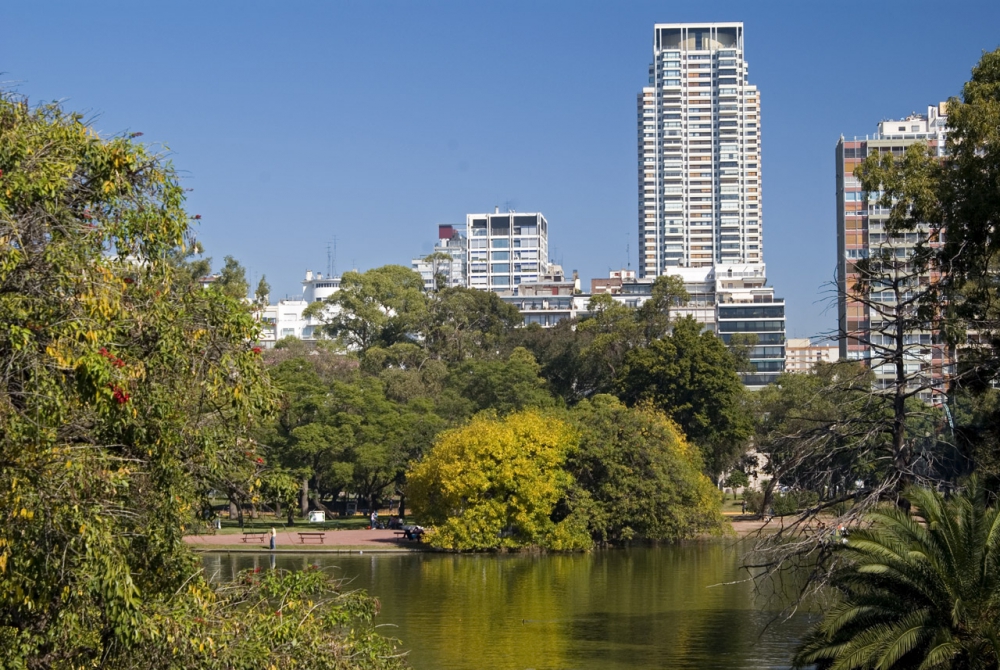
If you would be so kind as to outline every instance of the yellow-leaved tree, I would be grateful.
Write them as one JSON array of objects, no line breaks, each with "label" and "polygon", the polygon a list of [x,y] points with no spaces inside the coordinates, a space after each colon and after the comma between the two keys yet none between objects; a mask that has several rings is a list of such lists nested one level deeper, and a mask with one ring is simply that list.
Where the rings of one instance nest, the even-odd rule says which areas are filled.
[{"label": "yellow-leaved tree", "polygon": [[577,434],[566,422],[531,410],[511,414],[503,418],[482,414],[463,427],[443,432],[436,441],[430,453],[411,469],[408,488],[414,509],[432,529],[426,538],[433,546],[457,550],[511,549],[534,546],[560,550],[583,549],[590,546],[585,519],[571,512],[566,497],[573,480],[564,467],[568,455],[576,446]]}]

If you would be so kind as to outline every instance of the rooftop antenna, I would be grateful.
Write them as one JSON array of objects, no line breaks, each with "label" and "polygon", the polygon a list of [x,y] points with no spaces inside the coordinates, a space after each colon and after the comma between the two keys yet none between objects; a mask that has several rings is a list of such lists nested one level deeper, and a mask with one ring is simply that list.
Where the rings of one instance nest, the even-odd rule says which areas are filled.
[{"label": "rooftop antenna", "polygon": [[327,277],[333,277],[336,263],[337,243],[337,236],[333,236],[333,240],[327,243]]},{"label": "rooftop antenna", "polygon": [[626,246],[627,265],[626,269],[630,270],[631,266],[630,249],[630,243],[627,243]]}]

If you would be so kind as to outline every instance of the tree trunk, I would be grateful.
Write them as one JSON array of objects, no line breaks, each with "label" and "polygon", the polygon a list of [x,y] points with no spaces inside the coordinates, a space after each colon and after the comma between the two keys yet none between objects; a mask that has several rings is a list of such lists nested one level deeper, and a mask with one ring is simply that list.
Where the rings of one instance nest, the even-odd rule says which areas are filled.
[{"label": "tree trunk", "polygon": [[238,519],[238,511],[237,506],[234,500],[230,497],[229,506],[229,517],[231,521]]},{"label": "tree trunk", "polygon": [[405,515],[405,493],[400,493],[398,512],[398,516],[401,521]]},{"label": "tree trunk", "polygon": [[276,500],[274,504],[274,512],[276,520],[282,516],[281,508],[281,504],[280,500]]},{"label": "tree trunk", "polygon": [[309,481],[308,477],[304,477],[302,481],[301,502],[301,513],[304,518],[307,518],[309,510]]}]

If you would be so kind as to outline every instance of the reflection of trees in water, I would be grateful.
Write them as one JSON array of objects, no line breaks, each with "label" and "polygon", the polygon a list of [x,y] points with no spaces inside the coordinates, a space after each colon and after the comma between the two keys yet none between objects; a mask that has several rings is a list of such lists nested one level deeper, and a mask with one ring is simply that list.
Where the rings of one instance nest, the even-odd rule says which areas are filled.
[{"label": "reflection of trees in water", "polygon": [[[317,556],[279,555],[278,568],[297,569],[316,563],[355,578],[353,586],[368,588],[383,604],[381,623],[400,624],[381,632],[402,639],[404,648],[414,649],[411,659],[414,668],[613,668],[754,667],[787,665],[805,620],[774,624],[763,636],[759,635],[774,613],[757,610],[751,584],[718,585],[738,579],[740,548],[726,542],[712,541],[651,549],[617,550],[571,555],[493,555]],[[251,556],[241,556],[232,567],[228,556],[206,556],[206,568],[210,576],[220,562],[222,578],[229,569],[253,567]],[[261,555],[262,569],[269,559]]]}]

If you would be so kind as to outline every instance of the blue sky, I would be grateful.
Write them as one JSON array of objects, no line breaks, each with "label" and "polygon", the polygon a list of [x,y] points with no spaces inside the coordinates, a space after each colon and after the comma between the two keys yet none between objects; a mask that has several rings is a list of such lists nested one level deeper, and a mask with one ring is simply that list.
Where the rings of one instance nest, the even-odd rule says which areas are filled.
[{"label": "blue sky", "polygon": [[751,81],[761,89],[764,237],[769,280],[788,301],[788,336],[808,336],[831,330],[836,318],[825,291],[835,267],[834,147],[840,135],[871,134],[880,119],[897,118],[958,93],[982,51],[1000,47],[1000,3],[994,2],[715,2],[410,2],[9,2],[0,4],[0,80],[36,101],[62,99],[69,108],[91,112],[103,133],[144,132],[144,140],[165,144],[190,187],[189,212],[203,215],[198,235],[218,266],[226,253],[242,261],[254,278],[266,273],[274,299],[298,293],[304,270],[326,270],[328,244],[336,238],[338,271],[402,262],[429,251],[439,223],[462,223],[466,214],[498,206],[544,213],[550,222],[550,250],[555,259],[587,280],[635,260],[637,220],[635,96],[646,80],[654,22],[743,21]]}]

